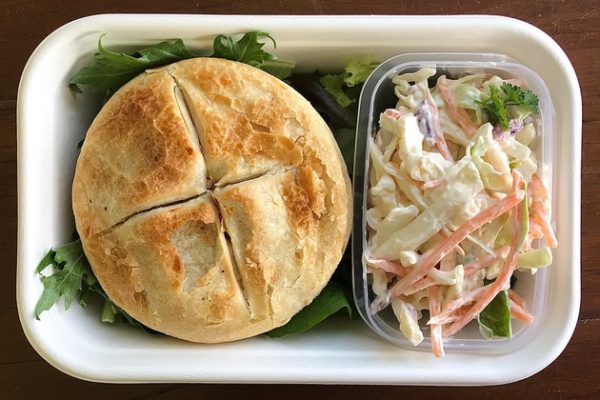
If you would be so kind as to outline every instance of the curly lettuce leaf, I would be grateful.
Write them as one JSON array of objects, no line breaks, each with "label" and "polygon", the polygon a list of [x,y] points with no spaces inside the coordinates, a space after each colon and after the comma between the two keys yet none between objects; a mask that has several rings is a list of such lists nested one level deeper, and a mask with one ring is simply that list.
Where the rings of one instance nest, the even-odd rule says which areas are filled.
[{"label": "curly lettuce leaf", "polygon": [[379,64],[372,55],[361,57],[356,57],[349,60],[345,68],[344,79],[345,86],[352,87],[364,83],[370,74],[377,66]]},{"label": "curly lettuce leaf", "polygon": [[338,75],[332,74],[321,77],[320,81],[323,86],[329,94],[331,94],[342,107],[347,107],[355,101],[355,99],[351,99],[344,90],[345,84],[343,74]]},{"label": "curly lettuce leaf", "polygon": [[323,86],[338,102],[343,107],[347,107],[356,101],[359,91],[347,89],[357,87],[366,81],[369,75],[378,64],[375,60],[373,56],[364,56],[350,59],[341,74],[330,74],[322,76],[320,81]]}]

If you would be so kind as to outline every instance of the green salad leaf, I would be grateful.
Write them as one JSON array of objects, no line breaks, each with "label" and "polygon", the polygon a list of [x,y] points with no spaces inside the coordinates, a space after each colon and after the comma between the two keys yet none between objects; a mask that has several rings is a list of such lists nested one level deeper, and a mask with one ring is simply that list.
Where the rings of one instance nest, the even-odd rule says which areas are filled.
[{"label": "green salad leaf", "polygon": [[280,60],[274,55],[264,50],[265,43],[260,39],[267,39],[271,41],[275,49],[276,47],[276,42],[272,36],[266,32],[254,31],[245,33],[237,42],[232,36],[220,35],[214,38],[213,47],[213,57],[222,58],[234,61],[245,63],[264,70],[281,79],[284,79],[290,76],[295,66],[295,62]]},{"label": "green salad leaf", "polygon": [[341,152],[345,162],[348,170],[350,174],[352,174],[353,168],[354,155],[355,145],[355,130],[343,128],[344,129],[339,129],[333,132],[334,133],[334,137]]},{"label": "green salad leaf", "polygon": [[195,56],[185,45],[181,39],[176,39],[164,41],[156,45],[141,49],[131,55],[107,50],[102,44],[102,34],[98,41],[98,51],[93,58],[93,64],[82,68],[70,79],[69,85],[73,91],[80,91],[78,84],[87,86],[93,91],[110,95],[128,81],[147,69],[161,66],[178,61],[191,58]]},{"label": "green salad leaf", "polygon": [[[76,238],[74,240],[49,251],[42,259],[36,269],[44,286],[44,290],[35,308],[35,317],[39,320],[40,314],[49,309],[62,298],[66,311],[78,295],[78,304],[85,309],[94,298],[100,298],[104,301],[101,313],[100,321],[112,323],[119,317],[121,321],[137,327],[151,333],[156,332],[141,324],[112,302],[97,280],[84,253],[80,239]],[[47,267],[52,265],[54,269],[52,273],[48,275],[41,274]]]},{"label": "green salad leaf", "polygon": [[344,286],[332,281],[330,282],[312,302],[298,313],[286,324],[278,328],[276,328],[266,333],[269,337],[278,338],[304,332],[312,328],[330,316],[339,312],[346,314],[352,317],[353,313],[352,300],[349,296]]},{"label": "green salad leaf", "polygon": [[346,86],[351,87],[364,83],[370,74],[379,64],[372,55],[361,57],[356,57],[349,60],[345,68],[344,78],[344,82]]},{"label": "green salad leaf", "polygon": [[68,309],[78,293],[82,290],[83,284],[92,285],[96,283],[96,279],[83,252],[81,241],[78,239],[52,250],[50,250],[38,265],[36,272],[40,273],[52,264],[55,268],[54,273],[48,276],[42,275],[40,279],[44,286],[44,290],[36,305],[35,312],[36,319],[39,319],[40,314],[44,311],[49,309],[57,302],[59,298],[63,299],[65,310]]},{"label": "green salad leaf", "polygon": [[295,62],[278,59],[274,59],[276,60],[266,61],[260,65],[260,69],[282,80],[283,80],[291,76],[295,67]]},{"label": "green salad leaf", "polygon": [[323,86],[329,94],[331,94],[342,107],[347,107],[355,101],[355,99],[351,99],[344,91],[345,84],[343,74],[335,75],[329,74],[321,77],[320,81]]},{"label": "green salad leaf", "polygon": [[505,290],[498,293],[495,297],[478,316],[478,321],[482,335],[487,338],[498,337],[512,338],[511,316],[508,292]]},{"label": "green salad leaf", "polygon": [[[98,41],[98,52],[94,55],[92,65],[84,67],[75,74],[69,81],[69,87],[76,92],[81,92],[80,85],[88,86],[93,92],[104,93],[108,97],[123,85],[145,70],[162,66],[175,62],[199,56],[186,47],[182,39],[172,39],[139,50],[131,54],[115,52],[106,49],[102,44],[102,34]],[[261,39],[269,39],[275,47],[275,41],[268,33],[255,31],[245,33],[237,42],[233,37],[225,35],[218,35],[214,40],[212,57],[223,58],[248,64],[264,70],[281,79],[289,77],[296,65],[290,61],[280,60],[274,55],[264,50],[265,43],[261,42]]]},{"label": "green salad leaf", "polygon": [[219,58],[223,58],[248,64],[253,66],[258,67],[266,61],[275,60],[275,56],[263,50],[265,43],[260,42],[260,39],[268,39],[272,42],[274,47],[276,47],[276,43],[274,39],[269,33],[265,32],[254,31],[246,33],[240,39],[236,41],[231,36],[221,35],[216,36],[213,43],[214,52],[213,56]]},{"label": "green salad leaf", "polygon": [[320,81],[323,86],[338,102],[342,107],[346,107],[355,102],[359,91],[350,91],[346,90],[360,85],[365,82],[369,75],[378,64],[375,60],[373,56],[365,56],[363,57],[357,57],[350,59],[341,74],[330,74],[322,76]]}]

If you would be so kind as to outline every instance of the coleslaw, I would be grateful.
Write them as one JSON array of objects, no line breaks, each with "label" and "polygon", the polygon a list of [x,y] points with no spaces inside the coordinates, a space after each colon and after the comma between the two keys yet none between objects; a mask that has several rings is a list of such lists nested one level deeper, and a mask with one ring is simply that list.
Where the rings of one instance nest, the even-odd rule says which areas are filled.
[{"label": "coleslaw", "polygon": [[536,271],[553,263],[551,249],[558,245],[550,220],[550,196],[543,179],[543,172],[532,149],[538,135],[537,127],[538,99],[519,79],[505,79],[487,74],[471,74],[455,79],[438,76],[435,68],[423,68],[418,71],[396,75],[393,80],[398,101],[396,107],[385,110],[380,116],[378,133],[369,139],[370,172],[366,218],[368,239],[364,259],[371,280],[371,288],[376,297],[370,307],[376,313],[390,306],[398,321],[400,331],[415,346],[424,341],[423,331],[428,328],[434,355],[444,356],[444,339],[452,336],[476,319],[483,337],[512,337],[511,320],[515,318],[524,323],[532,323],[533,317],[524,301],[510,286],[514,271],[521,270]]}]

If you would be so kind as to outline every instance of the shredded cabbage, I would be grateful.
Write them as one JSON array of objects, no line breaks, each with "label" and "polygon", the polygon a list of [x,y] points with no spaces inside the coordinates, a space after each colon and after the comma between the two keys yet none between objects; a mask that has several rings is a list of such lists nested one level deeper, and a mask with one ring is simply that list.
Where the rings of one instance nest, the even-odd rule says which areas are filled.
[{"label": "shredded cabbage", "polygon": [[546,247],[542,247],[544,248],[535,249],[524,252],[520,254],[517,263],[517,268],[522,269],[530,269],[534,268],[537,269],[546,267],[551,264],[553,259],[552,254],[550,249]]},{"label": "shredded cabbage", "polygon": [[393,311],[399,322],[399,326],[400,330],[409,341],[415,346],[422,342],[424,337],[418,323],[417,311],[413,305],[404,302],[398,299],[394,299],[391,303]]},{"label": "shredded cabbage", "polygon": [[[537,97],[519,81],[486,74],[467,75],[456,79],[440,78],[434,88],[427,85],[438,72],[433,67],[419,70],[395,76],[392,81],[398,101],[396,107],[384,110],[379,119],[380,129],[375,138],[369,138],[370,169],[369,174],[370,187],[366,215],[368,227],[367,254],[380,262],[401,264],[403,268],[394,273],[371,269],[373,291],[377,297],[372,308],[377,311],[390,304],[399,324],[398,330],[415,346],[424,340],[419,320],[429,314],[434,353],[443,345],[440,325],[455,331],[471,320],[478,320],[483,336],[511,336],[508,278],[515,268],[533,272],[552,263],[551,247],[555,245],[549,219],[550,197],[543,185],[537,159],[532,148],[537,136]],[[487,303],[473,313],[484,295]],[[501,286],[489,282],[500,278]],[[537,248],[540,241],[548,247]]]}]

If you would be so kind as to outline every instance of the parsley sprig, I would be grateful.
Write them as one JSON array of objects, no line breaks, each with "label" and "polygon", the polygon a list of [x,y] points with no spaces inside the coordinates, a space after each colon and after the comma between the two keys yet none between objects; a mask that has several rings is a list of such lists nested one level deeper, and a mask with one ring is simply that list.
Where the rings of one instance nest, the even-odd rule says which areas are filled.
[{"label": "parsley sprig", "polygon": [[499,87],[492,85],[489,87],[490,91],[490,96],[485,100],[477,102],[487,114],[490,122],[494,124],[500,124],[503,130],[509,129],[510,115],[509,106],[516,106],[521,107],[527,111],[533,113],[538,113],[539,109],[538,105],[539,101],[538,97],[529,89],[523,89],[517,86],[505,82]]}]

